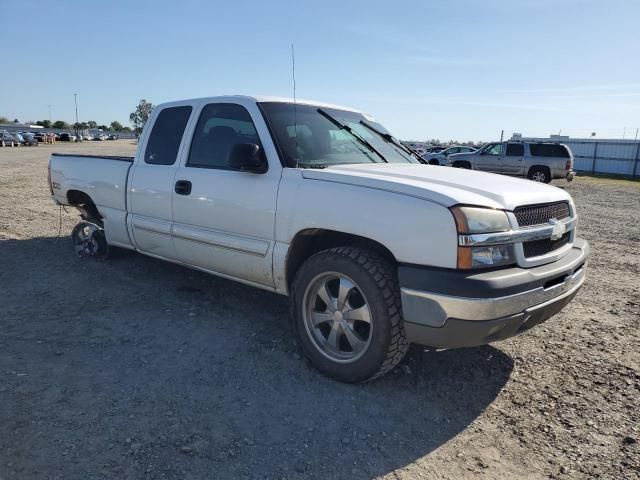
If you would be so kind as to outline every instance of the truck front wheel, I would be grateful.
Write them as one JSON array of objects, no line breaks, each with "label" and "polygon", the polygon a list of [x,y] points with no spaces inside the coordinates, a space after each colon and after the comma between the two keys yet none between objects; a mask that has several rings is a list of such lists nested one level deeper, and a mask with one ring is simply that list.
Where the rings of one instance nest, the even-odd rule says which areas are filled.
[{"label": "truck front wheel", "polygon": [[293,282],[291,296],[292,320],[297,337],[306,356],[317,369],[336,380],[352,383],[361,382],[374,379],[385,374],[400,362],[408,350],[408,346],[401,315],[401,305],[399,288],[394,267],[391,263],[372,251],[353,247],[338,247],[316,253],[301,266]]}]

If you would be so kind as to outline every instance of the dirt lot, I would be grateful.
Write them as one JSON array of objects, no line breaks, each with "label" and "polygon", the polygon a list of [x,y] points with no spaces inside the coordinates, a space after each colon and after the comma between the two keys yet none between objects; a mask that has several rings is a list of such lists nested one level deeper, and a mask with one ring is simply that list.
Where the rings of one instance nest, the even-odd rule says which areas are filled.
[{"label": "dirt lot", "polygon": [[287,299],[133,253],[122,253],[102,263],[77,259],[67,236],[77,220],[76,212],[62,213],[62,238],[58,238],[59,211],[48,198],[46,163],[50,151],[131,154],[135,147],[129,140],[0,150],[0,479],[200,478],[444,478],[515,479],[640,478],[640,183],[579,177],[567,188],[575,198],[581,217],[579,230],[593,248],[586,285],[566,311],[523,336],[488,347],[432,353],[415,347],[397,371],[372,384],[352,386],[335,383],[314,371],[293,348],[287,321]]}]

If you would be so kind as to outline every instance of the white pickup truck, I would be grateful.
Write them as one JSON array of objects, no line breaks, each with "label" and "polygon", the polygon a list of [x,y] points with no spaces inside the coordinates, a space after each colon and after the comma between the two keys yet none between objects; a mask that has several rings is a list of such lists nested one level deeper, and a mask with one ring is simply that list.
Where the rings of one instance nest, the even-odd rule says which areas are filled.
[{"label": "white pickup truck", "polygon": [[134,158],[52,154],[49,166],[49,182],[55,203],[77,207],[85,220],[72,233],[79,254],[104,256],[109,245],[125,248],[289,296],[293,330],[306,356],[322,372],[341,381],[358,382],[373,379],[389,371],[401,360],[412,342],[440,349],[477,346],[516,335],[556,314],[572,299],[584,281],[589,245],[576,236],[577,211],[570,195],[557,187],[487,173],[425,165],[370,117],[355,110],[313,102],[266,97],[225,96],[173,102],[156,106],[145,127]]}]

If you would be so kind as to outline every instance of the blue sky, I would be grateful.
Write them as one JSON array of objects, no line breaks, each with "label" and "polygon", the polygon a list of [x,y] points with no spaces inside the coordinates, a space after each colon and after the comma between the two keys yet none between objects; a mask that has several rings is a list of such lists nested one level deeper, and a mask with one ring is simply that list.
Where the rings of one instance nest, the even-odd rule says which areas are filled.
[{"label": "blue sky", "polygon": [[565,134],[584,137],[594,130],[600,138],[631,137],[640,123],[640,2],[632,0],[415,1],[317,1],[154,1],[118,2],[0,0],[2,11],[0,42],[5,48],[0,79],[0,115],[27,121],[47,118],[50,104],[53,119],[74,120],[73,92],[78,92],[80,120],[119,121],[128,125],[128,115],[142,97],[154,103],[178,99],[236,93],[292,96],[290,44],[295,43],[297,96],[346,105],[369,112],[400,138],[425,139],[493,140],[502,130],[532,135]]}]

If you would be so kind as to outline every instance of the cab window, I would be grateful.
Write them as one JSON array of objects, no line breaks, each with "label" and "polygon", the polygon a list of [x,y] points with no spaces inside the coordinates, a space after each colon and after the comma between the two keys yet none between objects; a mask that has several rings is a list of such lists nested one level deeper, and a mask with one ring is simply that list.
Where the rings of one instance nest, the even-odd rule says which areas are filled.
[{"label": "cab window", "polygon": [[187,166],[191,167],[225,169],[231,169],[229,162],[230,153],[235,144],[250,143],[261,146],[255,126],[248,111],[238,104],[214,103],[204,107],[201,114],[193,137],[188,159]]},{"label": "cab window", "polygon": [[524,156],[524,144],[518,144],[520,143],[516,144],[507,144],[506,155],[507,156]]},{"label": "cab window", "polygon": [[172,165],[175,163],[186,125],[192,110],[192,106],[179,106],[166,108],[161,111],[156,119],[149,137],[145,152],[144,160],[146,164],[165,165]]},{"label": "cab window", "polygon": [[501,144],[491,144],[485,149],[483,153],[487,155],[501,155],[502,153],[503,145]]}]

